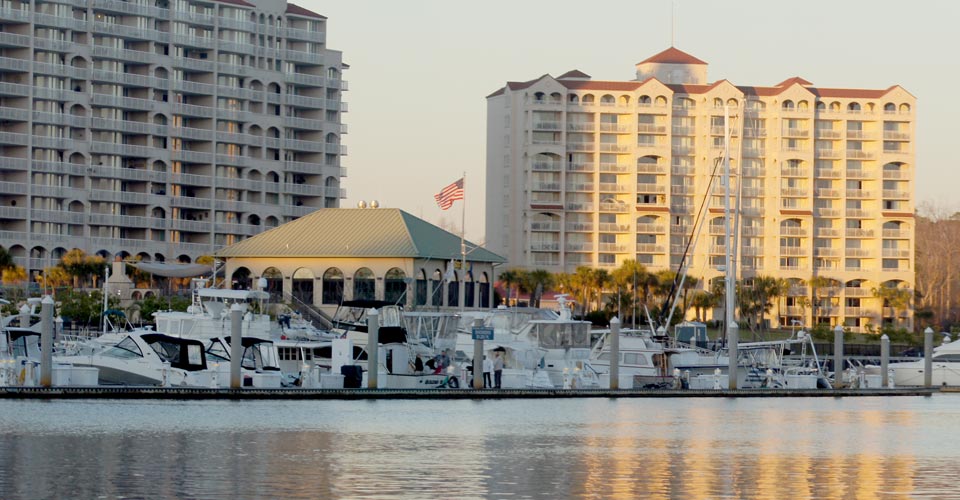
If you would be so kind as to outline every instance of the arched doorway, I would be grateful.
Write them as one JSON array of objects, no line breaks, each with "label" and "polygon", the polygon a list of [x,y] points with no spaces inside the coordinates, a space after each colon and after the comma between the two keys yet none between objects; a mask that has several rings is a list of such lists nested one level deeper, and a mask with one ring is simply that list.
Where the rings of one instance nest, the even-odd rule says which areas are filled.
[{"label": "arched doorway", "polygon": [[480,300],[480,308],[490,308],[490,285],[488,276],[486,272],[482,272],[480,278],[479,286]]},{"label": "arched doorway", "polygon": [[304,304],[313,305],[314,282],[315,277],[312,271],[306,268],[299,268],[294,273],[292,277],[292,296],[297,300]]},{"label": "arched doorway", "polygon": [[452,280],[448,282],[447,287],[448,296],[447,305],[451,307],[459,307],[459,271],[454,271],[453,275]]},{"label": "arched doorway", "polygon": [[283,275],[279,270],[273,267],[269,267],[263,271],[262,277],[266,280],[267,284],[265,291],[271,294],[271,297],[275,300],[282,300],[283,286]]},{"label": "arched doorway", "polygon": [[252,288],[252,284],[251,273],[249,269],[245,267],[240,267],[234,271],[231,277],[231,287],[235,290],[248,290]]}]

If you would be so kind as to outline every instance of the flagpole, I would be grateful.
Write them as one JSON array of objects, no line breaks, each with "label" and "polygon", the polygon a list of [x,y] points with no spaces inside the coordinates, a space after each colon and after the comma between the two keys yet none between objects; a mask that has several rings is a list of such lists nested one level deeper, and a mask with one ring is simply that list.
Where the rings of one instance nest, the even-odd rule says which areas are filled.
[{"label": "flagpole", "polygon": [[463,185],[462,214],[461,229],[461,240],[460,244],[461,252],[461,268],[459,289],[458,296],[461,314],[465,308],[465,298],[466,300],[465,287],[466,259],[465,234],[465,216],[466,194],[466,175],[464,170],[462,179]]}]

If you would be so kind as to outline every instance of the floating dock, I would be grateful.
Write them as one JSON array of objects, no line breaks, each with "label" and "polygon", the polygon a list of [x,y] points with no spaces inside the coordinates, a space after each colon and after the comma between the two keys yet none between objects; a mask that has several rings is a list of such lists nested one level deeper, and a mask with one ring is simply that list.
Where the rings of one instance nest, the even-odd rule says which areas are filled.
[{"label": "floating dock", "polygon": [[720,390],[669,390],[653,389],[631,390],[587,389],[388,389],[303,389],[299,388],[261,389],[225,389],[182,387],[97,387],[0,387],[0,399],[43,399],[47,400],[76,399],[229,400],[352,400],[407,399],[434,400],[467,399],[477,400],[492,399],[643,398],[718,398],[849,397],[905,396],[929,396],[940,391],[940,387],[932,388],[914,387],[885,389],[758,389]]}]

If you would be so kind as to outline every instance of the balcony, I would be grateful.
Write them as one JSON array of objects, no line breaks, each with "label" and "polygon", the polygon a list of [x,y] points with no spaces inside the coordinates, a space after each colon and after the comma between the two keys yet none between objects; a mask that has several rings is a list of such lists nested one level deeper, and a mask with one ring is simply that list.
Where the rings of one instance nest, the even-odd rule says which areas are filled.
[{"label": "balcony", "polygon": [[840,139],[842,136],[842,132],[838,130],[826,129],[815,129],[815,137],[819,139]]},{"label": "balcony", "polygon": [[883,170],[882,174],[883,180],[894,180],[909,179],[909,173],[905,171],[897,170]]},{"label": "balcony", "polygon": [[559,231],[561,226],[559,222],[537,221],[539,222],[531,222],[531,231],[552,232]]},{"label": "balcony", "polygon": [[[647,183],[638,183],[637,186],[637,193],[649,193],[666,194],[666,186],[662,185]],[[601,184],[602,189],[603,184]]]},{"label": "balcony", "polygon": [[847,150],[846,155],[848,159],[876,159],[876,153],[871,151],[857,150]]},{"label": "balcony", "polygon": [[695,189],[693,185],[671,185],[671,195],[690,195],[694,194]]},{"label": "balcony", "polygon": [[814,170],[814,177],[824,179],[839,179],[843,173],[839,170],[835,169],[818,169],[820,168]]},{"label": "balcony", "polygon": [[607,193],[624,193],[629,191],[628,187],[626,186],[615,183],[600,183],[599,188],[600,192]]},{"label": "balcony", "polygon": [[804,197],[808,196],[808,190],[805,188],[791,188],[781,188],[780,196],[787,197]]},{"label": "balcony", "polygon": [[844,287],[844,295],[847,297],[872,297],[873,295],[872,290],[868,288],[856,287]]},{"label": "balcony", "polygon": [[846,198],[875,198],[875,193],[869,190],[855,189],[846,189]]},{"label": "balcony", "polygon": [[822,247],[814,247],[814,256],[819,257],[842,257],[843,253],[842,249],[838,248]]},{"label": "balcony", "polygon": [[614,243],[599,243],[598,248],[600,252],[607,252],[622,253],[627,252],[627,245],[620,244]]},{"label": "balcony", "polygon": [[804,228],[800,227],[784,226],[780,226],[780,236],[794,236],[805,237],[808,235],[808,231]]},{"label": "balcony", "polygon": [[884,140],[909,141],[911,137],[909,133],[896,131],[884,131],[883,136]]},{"label": "balcony", "polygon": [[570,131],[593,132],[596,128],[596,124],[593,122],[567,122],[567,130]]},{"label": "balcony", "polygon": [[666,126],[661,125],[645,124],[641,123],[637,125],[637,133],[658,134],[666,134],[667,130]]},{"label": "balcony", "polygon": [[594,212],[594,203],[577,203],[569,202],[565,204],[565,209],[569,211],[584,212]]},{"label": "balcony", "polygon": [[760,128],[745,128],[743,131],[744,137],[749,138],[759,138],[766,137],[767,134],[766,129]]},{"label": "balcony", "polygon": [[741,172],[744,177],[765,177],[765,168],[748,167],[744,167]]},{"label": "balcony", "polygon": [[532,125],[533,130],[544,131],[557,131],[561,130],[561,122],[545,121],[543,122],[537,122]]},{"label": "balcony", "polygon": [[911,257],[911,250],[900,249],[884,248],[882,251],[882,257],[884,258],[903,259],[907,259]]},{"label": "balcony", "polygon": [[740,191],[744,197],[752,197],[756,198],[763,197],[765,193],[764,188],[760,187],[745,187]]},{"label": "balcony", "polygon": [[607,223],[599,223],[599,232],[618,233],[625,233],[630,231],[631,226],[627,224]]},{"label": "balcony", "polygon": [[884,238],[909,238],[912,236],[912,232],[907,229],[883,229],[882,234]]},{"label": "balcony", "polygon": [[600,163],[600,173],[628,173],[632,168],[628,165],[622,165],[614,163]]},{"label": "balcony", "polygon": [[834,238],[841,236],[841,230],[834,228],[815,228],[815,237]]},{"label": "balcony", "polygon": [[816,188],[814,191],[816,197],[821,198],[839,198],[841,195],[841,191],[837,189],[820,188]]},{"label": "balcony", "polygon": [[602,122],[599,124],[601,132],[624,133],[628,133],[632,132],[633,127],[627,124],[611,123],[604,123]]},{"label": "balcony", "polygon": [[557,172],[561,171],[561,163],[558,161],[535,161],[532,165],[532,171],[544,171]]},{"label": "balcony", "polygon": [[873,238],[873,229],[865,229],[851,228],[847,228],[847,238]]},{"label": "balcony", "polygon": [[596,166],[592,163],[567,163],[567,172],[589,172],[591,173],[596,171]]},{"label": "balcony", "polygon": [[841,158],[842,154],[841,150],[831,149],[819,148],[815,150],[815,155],[820,158],[832,158],[836,159]]},{"label": "balcony", "polygon": [[849,179],[871,179],[875,177],[874,173],[870,171],[858,169],[851,169],[846,171],[846,177]]},{"label": "balcony", "polygon": [[805,138],[809,137],[810,133],[809,129],[791,128],[786,128],[782,130],[782,136],[788,138]]},{"label": "balcony", "polygon": [[636,232],[646,234],[662,234],[665,230],[665,226],[661,224],[643,223],[636,223]]},{"label": "balcony", "polygon": [[536,191],[561,191],[561,184],[558,182],[531,182],[531,190]]},{"label": "balcony", "polygon": [[604,212],[625,213],[630,211],[630,207],[624,203],[599,203],[599,211]]},{"label": "balcony", "polygon": [[762,236],[764,231],[762,226],[744,226],[740,228],[741,235],[747,237],[751,237]]},{"label": "balcony", "polygon": [[590,192],[594,191],[595,187],[594,183],[569,183],[565,185],[565,191],[578,192]]},{"label": "balcony", "polygon": [[871,217],[872,211],[860,209],[849,208],[845,210],[845,212],[847,217],[862,218]]},{"label": "balcony", "polygon": [[616,144],[610,143],[601,143],[599,146],[599,151],[604,152],[623,153],[627,153],[631,151],[631,146],[627,145]]},{"label": "balcony", "polygon": [[666,167],[662,165],[645,163],[639,163],[636,168],[637,173],[660,174],[665,174],[667,171]]},{"label": "balcony", "polygon": [[565,251],[572,252],[594,252],[594,244],[591,242],[582,242],[580,243],[566,243],[564,247]]},{"label": "balcony", "polygon": [[[566,142],[566,149],[569,151],[595,151],[595,146],[593,142]],[[533,143],[546,144],[554,144],[558,145],[561,143],[558,141],[544,141],[542,142],[535,139]]]},{"label": "balcony", "polygon": [[665,249],[662,245],[646,243],[638,243],[636,246],[636,253],[651,254],[661,254],[665,253]]},{"label": "balcony", "polygon": [[911,198],[910,193],[906,191],[894,190],[886,190],[886,189],[882,191],[884,199],[892,199],[907,200]]},{"label": "balcony", "polygon": [[809,177],[809,170],[805,168],[783,168],[781,171],[781,177]]},{"label": "balcony", "polygon": [[871,258],[873,253],[873,252],[867,249],[859,248],[845,248],[845,256],[849,258]]},{"label": "balcony", "polygon": [[530,251],[551,252],[559,252],[560,248],[560,242],[534,242],[530,244]]},{"label": "balcony", "polygon": [[786,257],[804,257],[810,254],[807,249],[802,247],[780,246],[780,255]]},{"label": "balcony", "polygon": [[593,223],[589,222],[567,222],[564,227],[567,232],[594,232],[594,227]]},{"label": "balcony", "polygon": [[675,165],[671,167],[671,171],[672,175],[681,176],[691,176],[695,174],[695,168],[691,166],[679,166]]}]

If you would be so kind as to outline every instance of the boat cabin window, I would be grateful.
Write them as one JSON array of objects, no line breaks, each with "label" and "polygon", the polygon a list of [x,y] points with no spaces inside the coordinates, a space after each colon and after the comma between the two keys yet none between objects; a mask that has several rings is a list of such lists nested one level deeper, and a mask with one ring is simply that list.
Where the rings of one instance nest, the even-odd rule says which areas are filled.
[{"label": "boat cabin window", "polygon": [[143,354],[140,348],[132,338],[128,336],[115,346],[104,351],[103,355],[119,358],[126,359],[130,358],[143,357]]},{"label": "boat cabin window", "polygon": [[242,358],[242,367],[246,369],[279,369],[279,362],[276,358],[274,346],[272,342],[261,342],[250,346],[245,349]]},{"label": "boat cabin window", "polygon": [[624,353],[624,365],[648,365],[646,357],[642,354],[636,353]]},{"label": "boat cabin window", "polygon": [[[25,335],[11,342],[13,357],[26,357],[28,358],[37,356],[39,352],[39,336]],[[31,349],[31,344],[32,342],[33,349]]]}]

